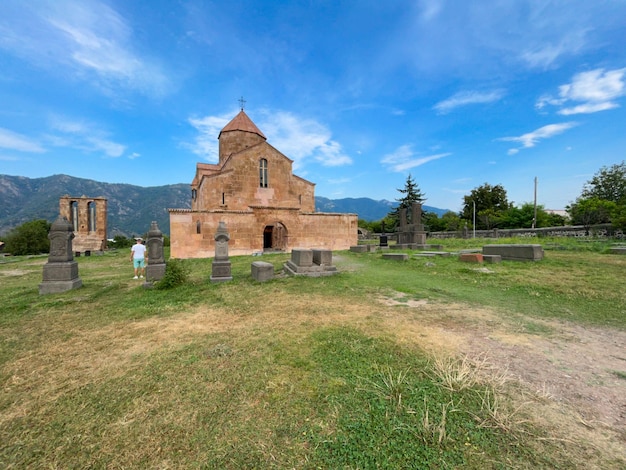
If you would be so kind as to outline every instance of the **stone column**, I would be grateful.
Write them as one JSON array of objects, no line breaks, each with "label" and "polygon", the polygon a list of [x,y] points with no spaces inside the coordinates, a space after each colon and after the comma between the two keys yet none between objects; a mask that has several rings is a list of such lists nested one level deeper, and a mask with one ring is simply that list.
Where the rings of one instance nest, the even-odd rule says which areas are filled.
[{"label": "stone column", "polygon": [[230,238],[224,222],[220,220],[215,237],[215,257],[212,266],[212,274],[210,278],[211,282],[219,282],[230,281],[233,279],[231,273],[231,264],[228,255],[228,242]]},{"label": "stone column", "polygon": [[399,212],[399,219],[400,219],[399,223],[400,227],[400,231],[404,231],[406,230],[407,220],[407,215],[406,208],[401,208]]},{"label": "stone column", "polygon": [[74,237],[72,224],[64,217],[60,216],[52,225],[48,237],[50,240],[50,251],[48,261],[43,268],[43,281],[39,286],[39,294],[58,293],[77,288],[82,287],[82,281],[78,275],[78,266],[77,262],[73,260],[72,241]]},{"label": "stone column", "polygon": [[147,249],[147,259],[148,263],[146,269],[146,282],[157,281],[163,278],[165,273],[166,265],[163,252],[163,236],[158,226],[156,221],[152,221],[150,230],[148,231],[146,243]]}]

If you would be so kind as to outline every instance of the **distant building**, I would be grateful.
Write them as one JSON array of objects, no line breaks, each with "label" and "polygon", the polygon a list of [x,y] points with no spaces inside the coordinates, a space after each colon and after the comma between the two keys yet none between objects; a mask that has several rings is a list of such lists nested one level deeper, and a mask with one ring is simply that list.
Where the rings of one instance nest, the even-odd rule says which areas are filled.
[{"label": "distant building", "polygon": [[215,248],[214,236],[220,221],[224,222],[230,235],[229,252],[232,256],[264,251],[290,251],[294,248],[315,248],[335,250],[347,249],[357,243],[357,214],[315,213],[315,184],[292,173],[292,160],[268,143],[265,136],[250,119],[243,110],[222,129],[219,135],[219,162],[215,164],[197,163],[195,176],[191,184],[191,209],[169,209],[170,219],[170,256],[174,258],[214,258]]},{"label": "distant building", "polygon": [[568,212],[565,210],[545,209],[545,212],[549,214],[551,214],[558,215],[563,217],[568,218],[569,216]]}]

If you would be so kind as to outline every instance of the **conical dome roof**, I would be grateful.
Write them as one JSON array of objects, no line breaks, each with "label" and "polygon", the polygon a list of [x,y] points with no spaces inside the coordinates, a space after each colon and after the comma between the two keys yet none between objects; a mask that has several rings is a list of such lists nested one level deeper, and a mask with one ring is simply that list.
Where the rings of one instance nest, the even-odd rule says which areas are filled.
[{"label": "conical dome roof", "polygon": [[266,140],[265,136],[251,120],[243,110],[242,110],[220,131],[220,135],[225,132],[236,131],[240,131],[252,133],[256,134]]}]

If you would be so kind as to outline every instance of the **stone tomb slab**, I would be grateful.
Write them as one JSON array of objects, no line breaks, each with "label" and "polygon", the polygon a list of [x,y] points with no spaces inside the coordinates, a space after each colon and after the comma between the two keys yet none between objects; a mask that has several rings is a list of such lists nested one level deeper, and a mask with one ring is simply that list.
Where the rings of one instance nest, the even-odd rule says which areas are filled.
[{"label": "stone tomb slab", "polygon": [[483,259],[485,263],[495,264],[497,263],[501,263],[502,259],[503,258],[499,255],[483,255]]},{"label": "stone tomb slab", "polygon": [[611,254],[626,255],[626,247],[622,246],[618,247],[616,247],[610,248],[609,253]]},{"label": "stone tomb slab", "polygon": [[410,258],[409,257],[407,253],[383,253],[382,256],[383,259],[386,259],[398,261],[406,261]]},{"label": "stone tomb slab", "polygon": [[482,251],[483,255],[500,255],[502,260],[527,261],[538,261],[543,259],[544,253],[542,246],[538,244],[496,244],[483,246]]},{"label": "stone tomb slab", "polygon": [[447,251],[422,251],[421,254],[428,255],[443,257],[447,257],[451,256],[451,253]]},{"label": "stone tomb slab", "polygon": [[259,261],[254,261],[251,266],[251,271],[252,277],[257,281],[262,282],[273,279],[274,274],[274,268],[273,264],[267,262]]},{"label": "stone tomb slab", "polygon": [[332,265],[332,250],[308,249],[294,249],[291,253],[291,259],[283,265],[286,274],[294,276],[304,276],[315,277],[332,275],[338,272],[335,266]]},{"label": "stone tomb slab", "polygon": [[291,255],[291,260],[296,266],[303,267],[309,267],[313,265],[313,250],[307,249],[293,249]]},{"label": "stone tomb slab", "polygon": [[483,260],[483,255],[479,253],[464,253],[459,256],[459,261],[464,262],[482,264],[484,259]]},{"label": "stone tomb slab", "polygon": [[332,250],[312,249],[312,258],[313,264],[323,266],[332,266]]},{"label": "stone tomb slab", "polygon": [[350,246],[350,247],[349,251],[357,253],[365,253],[367,250],[367,246],[365,245],[353,245],[355,246]]}]

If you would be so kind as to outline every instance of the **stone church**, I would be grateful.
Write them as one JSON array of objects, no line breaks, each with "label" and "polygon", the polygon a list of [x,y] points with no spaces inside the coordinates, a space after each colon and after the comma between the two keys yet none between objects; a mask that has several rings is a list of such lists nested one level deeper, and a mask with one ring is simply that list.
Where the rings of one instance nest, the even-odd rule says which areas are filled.
[{"label": "stone church", "polygon": [[313,248],[335,250],[343,250],[357,244],[357,214],[315,213],[315,184],[292,173],[292,160],[268,143],[266,138],[242,109],[219,133],[219,160],[217,164],[197,163],[195,176],[191,184],[191,209],[169,209],[171,252],[171,258],[212,258],[215,253],[215,235],[220,221],[224,222],[230,236],[229,251],[230,255],[241,255],[267,251],[290,251],[295,248]]}]

